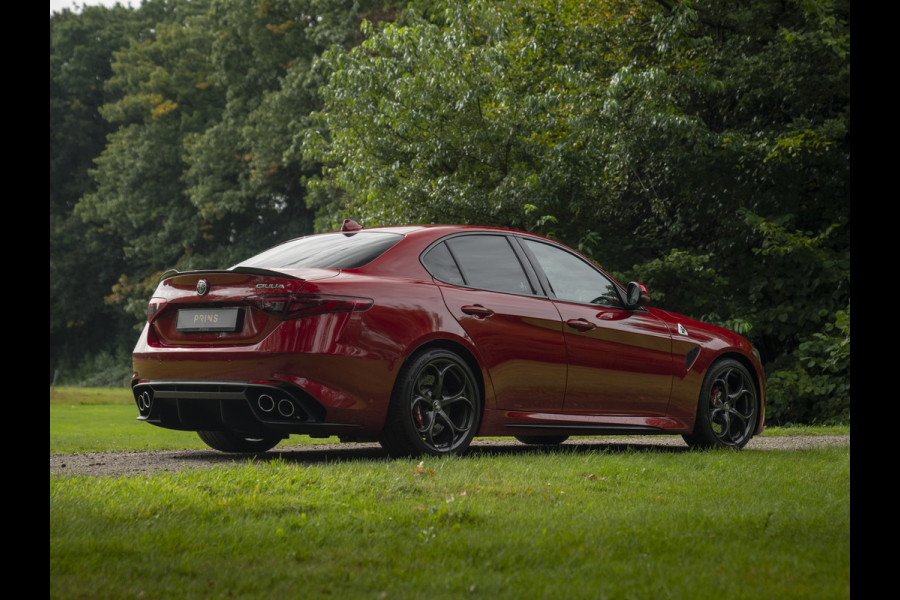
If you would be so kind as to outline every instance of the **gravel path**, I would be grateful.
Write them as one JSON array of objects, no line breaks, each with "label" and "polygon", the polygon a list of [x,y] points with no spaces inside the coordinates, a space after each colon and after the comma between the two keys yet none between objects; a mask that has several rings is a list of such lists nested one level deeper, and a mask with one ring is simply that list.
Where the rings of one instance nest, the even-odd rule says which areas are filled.
[{"label": "gravel path", "polygon": [[[348,460],[376,460],[386,458],[379,444],[324,444],[299,446],[279,446],[275,450],[259,455],[226,454],[211,450],[188,450],[141,452],[111,452],[50,455],[50,474],[68,474],[102,476],[136,475],[157,472],[173,472],[189,469],[246,464],[251,459],[257,462],[282,458],[285,462],[305,465]],[[680,452],[689,450],[681,438],[674,436],[647,437],[631,437],[575,438],[563,444],[567,450],[588,451],[601,449],[613,452],[632,450],[644,450]],[[850,435],[798,436],[753,438],[747,446],[747,450],[789,450],[827,446],[850,445]],[[501,441],[489,440],[477,440],[472,445],[469,453],[506,454],[549,451],[547,448],[527,446],[510,439]]]}]

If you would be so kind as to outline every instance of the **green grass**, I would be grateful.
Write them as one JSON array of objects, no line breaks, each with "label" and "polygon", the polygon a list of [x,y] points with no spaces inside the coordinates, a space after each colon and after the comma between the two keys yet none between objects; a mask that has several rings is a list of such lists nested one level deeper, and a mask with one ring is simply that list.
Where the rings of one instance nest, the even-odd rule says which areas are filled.
[{"label": "green grass", "polygon": [[102,388],[61,387],[50,389],[50,405],[88,405],[105,404],[135,406],[134,400],[130,388]]},{"label": "green grass", "polygon": [[227,468],[116,478],[54,476],[50,483],[50,565],[52,598],[437,598],[850,598],[849,447],[787,452],[712,452],[555,450],[510,454],[477,451],[461,458],[414,460],[364,460],[308,465],[273,460]]},{"label": "green grass", "polygon": [[804,436],[817,435],[850,435],[850,425],[830,425],[826,426],[808,425],[793,425],[785,427],[767,427],[760,437]]},{"label": "green grass", "polygon": [[137,421],[137,408],[133,406],[85,404],[72,406],[64,405],[50,405],[50,454],[85,452],[208,448],[193,432],[169,430]]},{"label": "green grass", "polygon": [[[556,450],[534,449],[514,453],[482,448],[463,457],[417,460],[364,459],[303,464],[304,457],[287,460],[267,456],[235,466],[119,477],[50,476],[50,598],[429,598],[611,598],[779,598],[842,599],[850,596],[850,447],[791,451],[691,452],[677,447],[642,451],[566,446]],[[98,450],[204,447],[193,433],[167,431],[138,422],[128,390],[60,391],[51,395],[50,452]],[[765,435],[849,433],[849,428],[769,429]],[[290,445],[310,439],[292,435]]]}]

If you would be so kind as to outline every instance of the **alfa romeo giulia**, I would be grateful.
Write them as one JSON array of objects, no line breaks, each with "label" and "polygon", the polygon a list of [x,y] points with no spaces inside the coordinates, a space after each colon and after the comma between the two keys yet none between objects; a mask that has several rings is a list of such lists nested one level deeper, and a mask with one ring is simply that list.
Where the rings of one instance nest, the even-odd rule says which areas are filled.
[{"label": "alfa romeo giulia", "polygon": [[475,436],[512,436],[527,444],[559,444],[572,435],[677,434],[693,447],[742,447],[764,427],[765,382],[760,360],[748,341],[734,332],[649,306],[650,293],[640,282],[623,286],[581,254],[552,240],[517,231],[469,226],[415,226],[363,228],[348,219],[340,231],[302,237],[271,248],[228,269],[166,273],[148,304],[147,320],[133,353],[133,392],[141,420],[166,428],[195,431],[208,446],[224,452],[265,452],[292,434],[378,442],[393,456],[463,453]]}]

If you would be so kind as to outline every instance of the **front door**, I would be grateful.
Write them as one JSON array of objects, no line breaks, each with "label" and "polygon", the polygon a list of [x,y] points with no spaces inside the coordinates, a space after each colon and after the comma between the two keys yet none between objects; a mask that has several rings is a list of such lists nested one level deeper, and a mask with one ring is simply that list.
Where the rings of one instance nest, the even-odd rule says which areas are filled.
[{"label": "front door", "polygon": [[665,415],[667,408],[674,374],[671,350],[671,337],[664,322],[643,309],[629,310],[623,308],[614,283],[598,269],[577,255],[552,244],[523,239],[523,244],[542,271],[562,320],[567,354],[568,370],[564,407],[565,413],[614,415],[625,414]]}]

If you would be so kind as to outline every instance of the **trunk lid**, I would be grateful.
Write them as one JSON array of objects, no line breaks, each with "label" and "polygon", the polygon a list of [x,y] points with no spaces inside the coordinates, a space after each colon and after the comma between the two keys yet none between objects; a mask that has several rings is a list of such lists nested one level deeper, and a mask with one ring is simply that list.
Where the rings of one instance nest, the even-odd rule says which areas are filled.
[{"label": "trunk lid", "polygon": [[238,268],[227,271],[196,271],[173,274],[160,282],[148,307],[151,345],[182,346],[225,346],[254,344],[263,339],[284,320],[278,312],[289,296],[301,290],[307,281],[317,281],[337,276],[341,271],[325,269],[298,269],[282,272],[252,268]]}]

